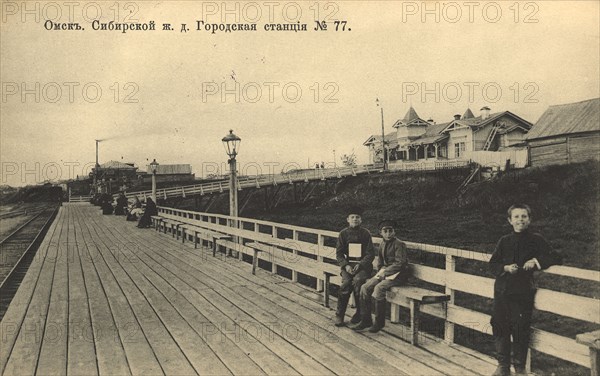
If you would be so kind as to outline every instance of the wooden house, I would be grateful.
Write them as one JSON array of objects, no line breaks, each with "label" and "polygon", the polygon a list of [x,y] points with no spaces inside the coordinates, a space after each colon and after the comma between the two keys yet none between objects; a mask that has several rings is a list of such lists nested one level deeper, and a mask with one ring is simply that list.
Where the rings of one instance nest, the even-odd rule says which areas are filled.
[{"label": "wooden house", "polygon": [[[391,135],[386,135],[386,146],[390,151],[389,155],[391,160],[415,161],[425,159],[468,159],[472,157],[472,152],[485,151],[500,151],[523,142],[532,124],[509,111],[490,114],[490,107],[483,107],[479,116],[475,117],[469,108],[463,115],[455,115],[452,121],[438,124],[431,120],[422,120],[412,106],[403,118],[395,122],[393,126],[396,130],[394,141],[387,138]],[[381,136],[372,136],[363,144],[370,148],[371,162],[380,161],[379,155],[381,148]]]},{"label": "wooden house", "polygon": [[551,106],[545,111],[529,133],[526,140],[530,151],[530,165],[537,166],[581,162],[589,159],[600,160],[600,97],[580,102]]}]

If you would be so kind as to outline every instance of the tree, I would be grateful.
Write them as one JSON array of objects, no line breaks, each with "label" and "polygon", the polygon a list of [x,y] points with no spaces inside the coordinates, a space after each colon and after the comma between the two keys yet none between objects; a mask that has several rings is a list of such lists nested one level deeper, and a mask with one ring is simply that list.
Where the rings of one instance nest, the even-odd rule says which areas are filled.
[{"label": "tree", "polygon": [[354,166],[357,164],[356,161],[357,158],[355,152],[353,148],[352,151],[350,154],[343,154],[340,158],[344,166]]}]

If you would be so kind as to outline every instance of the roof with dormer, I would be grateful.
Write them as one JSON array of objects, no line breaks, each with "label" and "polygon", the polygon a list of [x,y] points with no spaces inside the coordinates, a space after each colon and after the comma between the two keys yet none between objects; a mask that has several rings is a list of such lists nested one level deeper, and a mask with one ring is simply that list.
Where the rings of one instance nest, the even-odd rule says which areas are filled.
[{"label": "roof with dormer", "polygon": [[462,119],[469,119],[474,118],[474,115],[470,109],[471,108],[467,108],[467,109],[464,114],[463,113]]},{"label": "roof with dormer", "polygon": [[[371,135],[363,144],[363,145],[368,146],[372,144],[382,143],[381,142],[382,136],[380,135]],[[386,144],[392,140],[396,140],[396,130],[385,135],[386,143]]]},{"label": "roof with dormer", "polygon": [[409,127],[410,126],[428,126],[429,124],[428,122],[420,118],[419,116],[412,106],[411,106],[404,117],[404,118],[399,120],[394,123],[393,127],[396,128],[403,126]]},{"label": "roof with dormer", "polygon": [[504,116],[508,116],[514,119],[519,125],[518,127],[522,129],[527,132],[532,126],[532,124],[526,120],[516,115],[509,111],[500,112],[491,114],[486,118],[484,120],[481,115],[476,117],[464,119],[464,118],[454,120],[447,125],[440,133],[450,131],[456,128],[463,127],[469,127],[473,129],[473,131],[477,131],[483,128],[489,124],[494,122]]}]

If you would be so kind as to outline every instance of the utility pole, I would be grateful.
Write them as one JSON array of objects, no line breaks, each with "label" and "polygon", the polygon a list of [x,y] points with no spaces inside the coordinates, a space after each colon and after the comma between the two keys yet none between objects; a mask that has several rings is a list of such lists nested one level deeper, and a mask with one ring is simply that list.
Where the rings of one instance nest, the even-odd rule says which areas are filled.
[{"label": "utility pole", "polygon": [[383,108],[380,104],[379,100],[377,97],[376,102],[378,107],[380,107],[381,111],[381,121],[382,141],[382,150],[383,170],[387,172],[388,167],[387,158],[387,154],[385,146],[385,140],[384,121]]}]

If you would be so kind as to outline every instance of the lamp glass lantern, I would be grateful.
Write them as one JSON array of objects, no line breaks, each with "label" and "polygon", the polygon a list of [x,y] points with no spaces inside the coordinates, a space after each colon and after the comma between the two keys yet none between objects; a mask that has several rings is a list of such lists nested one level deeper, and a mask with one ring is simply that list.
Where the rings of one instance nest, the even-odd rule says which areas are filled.
[{"label": "lamp glass lantern", "polygon": [[155,174],[156,174],[159,163],[155,161],[157,160],[155,159],[153,159],[153,160],[149,165],[152,173]]},{"label": "lamp glass lantern", "polygon": [[234,134],[233,135],[233,130],[230,130],[228,134],[224,137],[222,139],[223,144],[225,149],[225,151],[230,158],[231,159],[235,159],[239,150],[239,147],[241,140],[239,137]]}]

